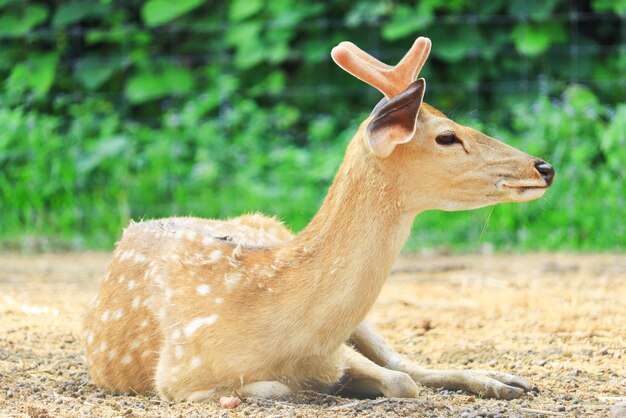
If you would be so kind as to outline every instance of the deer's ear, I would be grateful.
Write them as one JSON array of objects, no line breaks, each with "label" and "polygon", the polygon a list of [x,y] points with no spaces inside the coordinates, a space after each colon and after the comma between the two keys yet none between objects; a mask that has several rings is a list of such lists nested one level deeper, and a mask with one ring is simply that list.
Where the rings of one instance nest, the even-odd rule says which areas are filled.
[{"label": "deer's ear", "polygon": [[378,110],[375,117],[368,125],[365,133],[367,142],[375,155],[380,158],[386,158],[392,153],[396,146],[410,141],[415,134],[417,118],[420,107],[422,103],[425,91],[425,80],[421,78],[412,83],[405,91],[393,98]]}]

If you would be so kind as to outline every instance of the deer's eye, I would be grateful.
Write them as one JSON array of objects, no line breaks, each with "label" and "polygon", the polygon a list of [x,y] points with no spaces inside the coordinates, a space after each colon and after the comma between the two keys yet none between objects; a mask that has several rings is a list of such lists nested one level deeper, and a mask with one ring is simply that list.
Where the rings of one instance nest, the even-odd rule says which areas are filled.
[{"label": "deer's eye", "polygon": [[451,145],[455,143],[460,143],[460,141],[454,133],[447,133],[437,136],[436,140],[437,144],[445,146]]}]

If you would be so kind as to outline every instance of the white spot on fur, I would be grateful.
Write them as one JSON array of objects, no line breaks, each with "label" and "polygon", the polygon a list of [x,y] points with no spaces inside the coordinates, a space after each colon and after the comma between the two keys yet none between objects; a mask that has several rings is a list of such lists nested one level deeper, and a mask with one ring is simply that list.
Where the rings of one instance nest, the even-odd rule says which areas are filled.
[{"label": "white spot on fur", "polygon": [[130,251],[125,252],[122,259],[124,260],[126,259],[130,259],[135,257],[136,252],[132,250],[128,250]]},{"label": "white spot on fur", "polygon": [[206,295],[210,293],[211,291],[211,290],[210,286],[206,284],[203,284],[196,287],[196,291],[201,295]]},{"label": "white spot on fur", "polygon": [[137,285],[137,284],[134,280],[130,280],[132,281],[129,281],[128,285],[128,289],[130,290],[134,289]]},{"label": "white spot on fur", "polygon": [[215,303],[218,304],[222,304],[224,300],[223,298],[217,297],[219,298],[215,298]]},{"label": "white spot on fur", "polygon": [[109,319],[110,313],[107,309],[106,312],[105,310],[101,316],[101,321],[105,322],[106,321]]},{"label": "white spot on fur", "polygon": [[213,314],[207,317],[201,317],[193,319],[184,329],[184,334],[189,337],[202,326],[211,325],[216,322],[218,318],[218,314]]},{"label": "white spot on fur", "polygon": [[165,287],[165,283],[160,275],[158,275],[154,277],[154,282],[159,288],[163,288]]},{"label": "white spot on fur", "polygon": [[180,330],[176,329],[172,334],[171,338],[175,340],[179,339],[181,337],[181,333]]},{"label": "white spot on fur", "polygon": [[140,323],[139,327],[141,328],[145,328],[149,325],[149,321],[148,320],[144,320]]},{"label": "white spot on fur", "polygon": [[222,256],[222,254],[221,250],[213,250],[209,255],[209,261],[212,263],[214,263],[220,260]]},{"label": "white spot on fur", "polygon": [[224,277],[225,286],[229,289],[233,287],[239,283],[241,279],[241,274],[237,273],[226,273]]},{"label": "white spot on fur", "polygon": [[122,284],[120,283],[124,282],[125,278],[125,275],[121,274],[123,275],[120,275],[118,279],[118,283]]},{"label": "white spot on fur", "polygon": [[130,347],[131,350],[135,350],[140,347],[140,342],[135,340],[135,341],[132,342],[129,347]]},{"label": "white spot on fur", "polygon": [[175,348],[175,355],[176,359],[180,359],[183,357],[184,351],[183,347],[181,345],[177,345]]},{"label": "white spot on fur", "polygon": [[148,268],[150,269],[146,269],[143,276],[144,278],[144,280],[149,280],[154,273],[155,268]]},{"label": "white spot on fur", "polygon": [[116,354],[116,350],[111,350],[108,354],[107,356],[109,360],[111,360],[116,357],[117,353]]},{"label": "white spot on fur", "polygon": [[122,364],[127,365],[131,363],[132,359],[132,357],[128,354],[126,354],[122,357],[121,362]]},{"label": "white spot on fur", "polygon": [[202,360],[201,357],[197,356],[195,357],[193,357],[191,361],[191,368],[195,368],[200,366],[202,364]]},{"label": "white spot on fur", "polygon": [[122,309],[117,309],[117,310],[113,312],[111,317],[113,321],[114,320],[118,320],[121,319],[124,313]]},{"label": "white spot on fur", "polygon": [[137,307],[138,309],[141,303],[141,298],[138,296],[137,296],[133,298],[132,304],[132,308],[136,309]]},{"label": "white spot on fur", "polygon": [[173,291],[171,289],[167,288],[164,292],[166,300],[167,299],[171,299],[173,295]]},{"label": "white spot on fur", "polygon": [[91,332],[87,332],[87,342],[90,346],[93,343],[94,337],[93,333]]},{"label": "white spot on fur", "polygon": [[151,355],[152,353],[153,352],[149,350],[145,350],[141,355],[141,357],[147,357]]},{"label": "white spot on fur", "polygon": [[105,342],[101,342],[99,346],[99,351],[105,351],[107,347],[107,343]]},{"label": "white spot on fur", "polygon": [[135,261],[139,263],[144,263],[148,261],[148,258],[145,256],[141,254],[136,254],[134,257]]}]

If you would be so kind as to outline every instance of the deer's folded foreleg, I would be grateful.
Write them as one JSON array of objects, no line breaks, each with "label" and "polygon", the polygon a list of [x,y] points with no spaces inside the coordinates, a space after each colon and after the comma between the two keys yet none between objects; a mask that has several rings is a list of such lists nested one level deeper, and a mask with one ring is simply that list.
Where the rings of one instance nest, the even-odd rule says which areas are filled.
[{"label": "deer's folded foreleg", "polygon": [[382,367],[373,362],[360,353],[356,351],[351,347],[345,345],[341,347],[345,368],[345,374],[342,380],[340,391],[345,391],[362,396],[376,396],[381,394],[387,397],[416,398],[418,394],[418,387],[410,376],[406,373]]},{"label": "deer's folded foreleg", "polygon": [[390,369],[407,373],[417,383],[430,387],[452,390],[465,390],[486,397],[501,399],[513,399],[518,398],[531,389],[531,385],[522,379],[510,374],[498,372],[475,370],[439,370],[429,369],[419,366],[395,352],[377,331],[368,323],[364,320],[350,338],[350,342],[354,348],[377,365]]}]

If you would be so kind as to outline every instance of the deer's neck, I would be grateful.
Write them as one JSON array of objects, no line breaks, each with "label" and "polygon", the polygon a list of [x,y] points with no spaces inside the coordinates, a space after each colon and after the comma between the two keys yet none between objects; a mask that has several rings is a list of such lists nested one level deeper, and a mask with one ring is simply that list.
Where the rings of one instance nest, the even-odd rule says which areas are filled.
[{"label": "deer's neck", "polygon": [[278,255],[282,262],[294,299],[299,301],[296,317],[306,321],[314,331],[316,340],[328,342],[331,346],[345,341],[363,319],[375,301],[401,249],[409,234],[414,215],[400,213],[399,196],[394,195],[395,185],[387,184],[376,163],[357,141],[353,141],[330,189],[319,211],[306,228],[287,246]]}]

